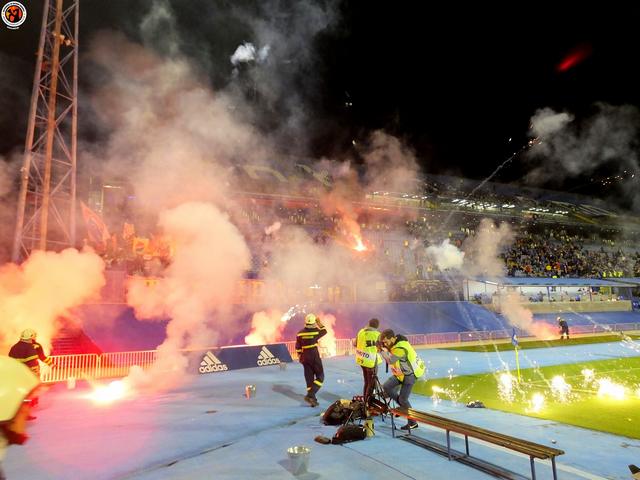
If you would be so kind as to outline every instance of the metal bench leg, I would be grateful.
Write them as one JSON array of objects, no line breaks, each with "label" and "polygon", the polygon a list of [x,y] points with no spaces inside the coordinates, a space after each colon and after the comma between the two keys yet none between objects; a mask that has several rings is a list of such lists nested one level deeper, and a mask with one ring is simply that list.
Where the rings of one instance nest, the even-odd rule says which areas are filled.
[{"label": "metal bench leg", "polygon": [[534,461],[534,457],[532,455],[530,458],[531,470],[532,476],[532,480],[536,480],[535,469]]},{"label": "metal bench leg", "polygon": [[556,480],[557,480],[557,475],[556,468],[555,457],[551,457],[552,469],[553,475],[553,479]]},{"label": "metal bench leg", "polygon": [[451,458],[450,439],[450,431],[448,430],[446,432],[447,446],[448,458],[450,462],[452,458]]},{"label": "metal bench leg", "polygon": [[395,422],[394,417],[396,416],[392,413],[391,414],[392,433],[392,438],[395,438]]},{"label": "metal bench leg", "polygon": [[465,435],[465,443],[466,451],[466,455],[469,456],[469,446],[468,437],[469,436]]}]

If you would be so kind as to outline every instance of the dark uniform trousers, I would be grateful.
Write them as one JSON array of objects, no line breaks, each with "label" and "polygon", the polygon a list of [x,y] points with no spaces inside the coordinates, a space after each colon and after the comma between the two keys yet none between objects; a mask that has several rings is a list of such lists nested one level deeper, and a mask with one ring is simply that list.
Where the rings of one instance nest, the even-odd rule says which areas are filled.
[{"label": "dark uniform trousers", "polygon": [[308,396],[312,398],[315,398],[317,392],[322,386],[324,379],[324,373],[323,366],[318,349],[315,348],[304,351],[301,363],[303,364],[305,380],[306,381]]},{"label": "dark uniform trousers", "polygon": [[315,398],[316,393],[322,386],[324,379],[324,373],[323,366],[318,347],[318,340],[328,333],[325,328],[307,327],[298,332],[296,342],[296,350],[299,356],[300,361],[304,369],[304,373],[307,389],[307,396],[311,398]]}]

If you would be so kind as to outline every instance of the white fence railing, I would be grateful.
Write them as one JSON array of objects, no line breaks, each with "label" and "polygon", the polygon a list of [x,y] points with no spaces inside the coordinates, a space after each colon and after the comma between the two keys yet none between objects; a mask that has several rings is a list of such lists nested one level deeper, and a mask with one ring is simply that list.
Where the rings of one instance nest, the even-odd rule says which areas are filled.
[{"label": "white fence railing", "polygon": [[[157,359],[157,350],[145,351],[119,352],[98,354],[83,354],[52,356],[54,368],[43,367],[41,373],[41,382],[48,383],[66,381],[71,378],[82,379],[116,378],[128,375],[132,366],[138,366],[143,369],[148,369]],[[475,331],[416,334],[406,335],[409,342],[415,346],[426,345],[470,342],[473,341],[487,341],[510,338],[513,330],[497,330],[495,331]],[[622,323],[606,325],[575,325],[570,327],[571,334],[585,334],[632,331],[640,330],[640,323]],[[355,350],[352,339],[335,339],[335,351],[337,356],[353,355]],[[298,357],[295,351],[295,341],[283,342],[294,360]],[[515,329],[520,338],[531,337],[528,333]],[[324,356],[329,355],[329,348],[323,347],[320,352]]]}]

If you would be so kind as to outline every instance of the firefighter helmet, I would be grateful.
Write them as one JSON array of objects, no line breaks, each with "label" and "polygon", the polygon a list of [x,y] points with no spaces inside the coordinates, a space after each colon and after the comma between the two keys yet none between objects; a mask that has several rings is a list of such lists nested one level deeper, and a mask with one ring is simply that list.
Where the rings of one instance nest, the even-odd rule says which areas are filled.
[{"label": "firefighter helmet", "polygon": [[313,314],[311,313],[305,316],[305,325],[308,326],[313,326],[315,325],[317,321],[317,317]]},{"label": "firefighter helmet", "polygon": [[0,385],[0,423],[11,422],[18,412],[23,402],[29,395],[39,384],[39,380],[28,367],[17,360],[6,356],[0,356],[0,378],[2,378]]},{"label": "firefighter helmet", "polygon": [[29,328],[22,331],[21,334],[20,339],[24,341],[35,340],[37,334],[36,334],[35,330]]}]

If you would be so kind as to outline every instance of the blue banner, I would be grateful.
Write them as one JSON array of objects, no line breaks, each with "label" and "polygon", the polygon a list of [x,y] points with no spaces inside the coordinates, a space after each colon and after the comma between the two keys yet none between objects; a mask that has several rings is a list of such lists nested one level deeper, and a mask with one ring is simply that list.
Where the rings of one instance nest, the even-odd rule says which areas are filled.
[{"label": "blue banner", "polygon": [[268,345],[257,345],[247,346],[225,347],[197,352],[196,356],[192,358],[192,363],[197,363],[196,367],[199,374],[206,374],[248,368],[260,367],[278,365],[282,363],[291,363],[292,359],[285,344],[270,344]]}]

